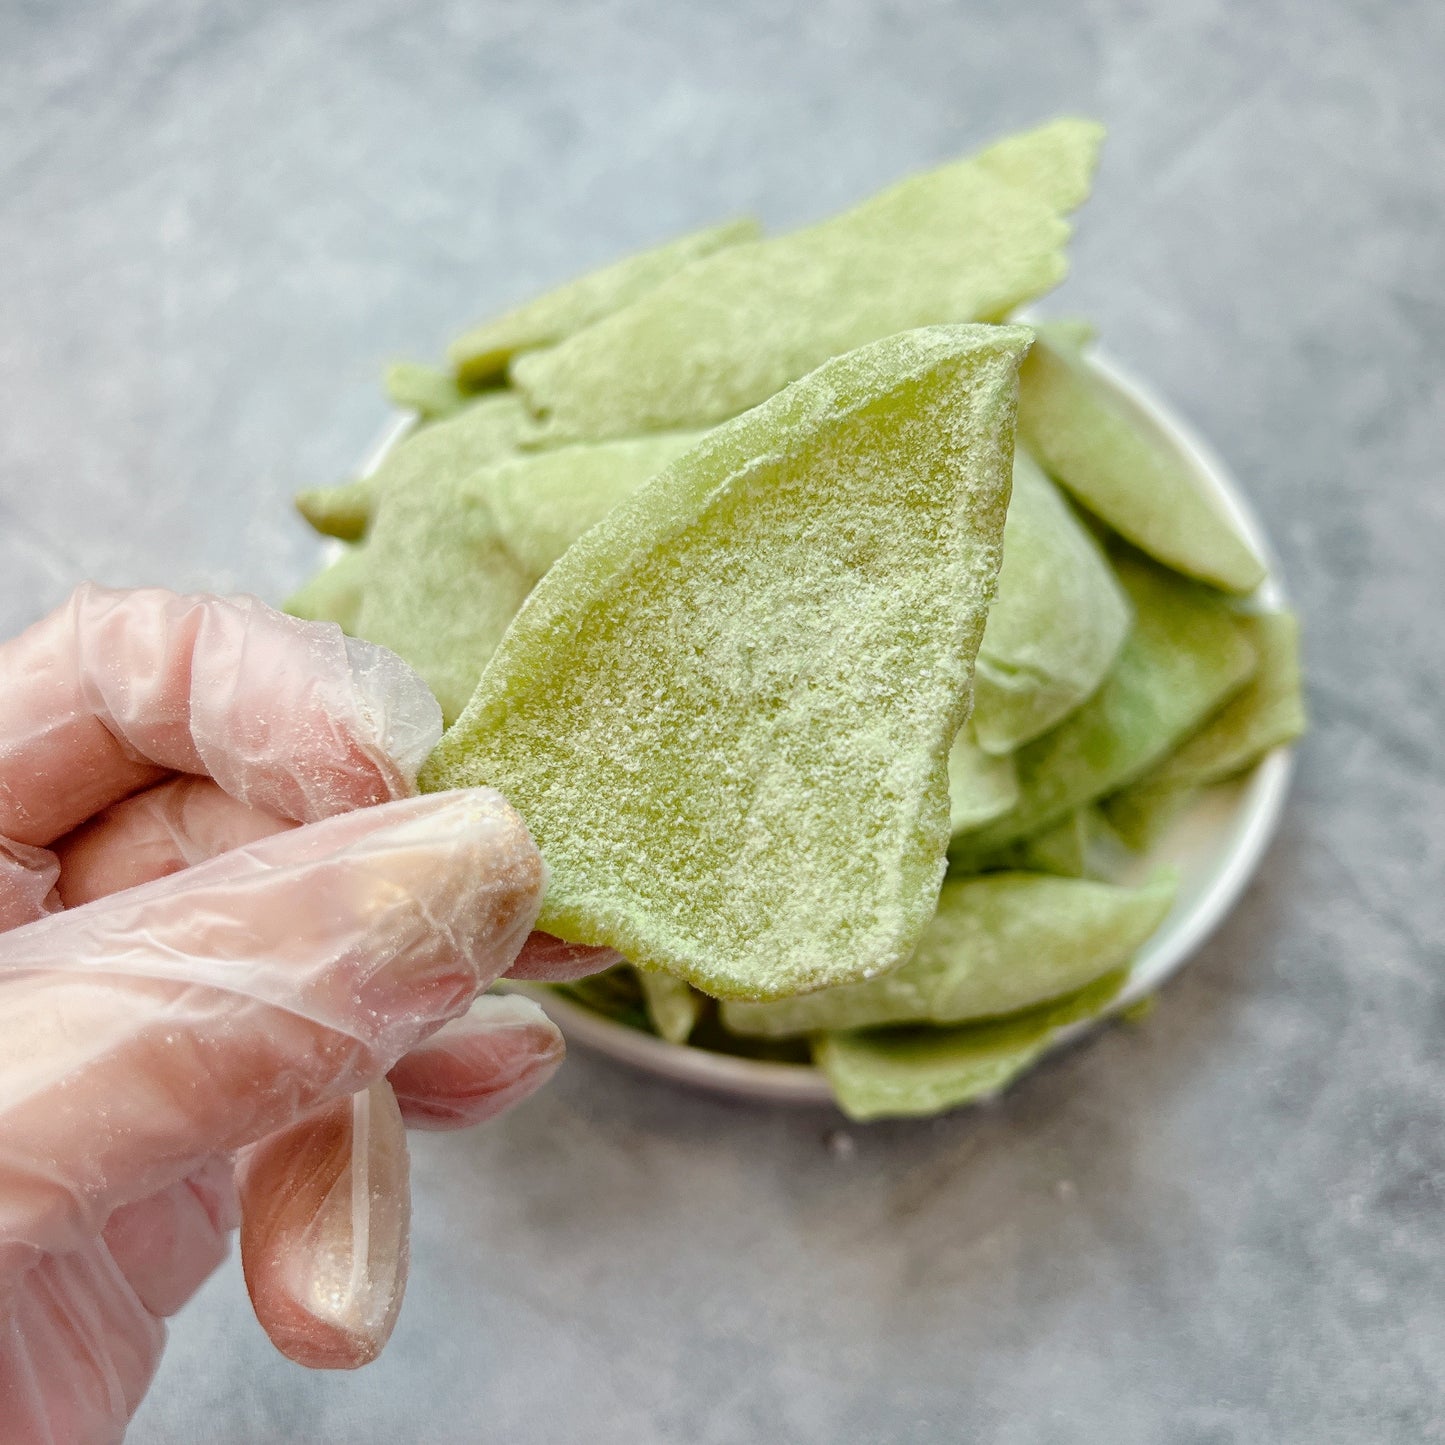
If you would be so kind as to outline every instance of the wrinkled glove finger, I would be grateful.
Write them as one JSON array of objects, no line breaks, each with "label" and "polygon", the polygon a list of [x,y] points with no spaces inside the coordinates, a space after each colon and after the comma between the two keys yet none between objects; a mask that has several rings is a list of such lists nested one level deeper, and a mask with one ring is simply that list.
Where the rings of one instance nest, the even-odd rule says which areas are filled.
[{"label": "wrinkled glove finger", "polygon": [[[98,1238],[79,1251],[37,1257],[22,1269],[9,1268],[4,1337],[0,1342],[0,1439],[32,1445],[117,1445],[156,1371],[165,1339],[164,1325],[145,1308],[102,1242]],[[9,1252],[0,1246],[0,1269]]]},{"label": "wrinkled glove finger", "polygon": [[60,868],[58,894],[65,907],[71,908],[174,874],[242,846],[298,826],[294,821],[237,801],[208,779],[181,775],[114,804],[52,844]]},{"label": "wrinkled glove finger", "polygon": [[566,1054],[562,1033],[537,1004],[518,995],[488,995],[477,999],[469,1010],[408,1053],[388,1075],[404,1120],[410,1127],[429,1130],[459,1129],[485,1122],[533,1093],[553,1075]]},{"label": "wrinkled glove finger", "polygon": [[38,919],[60,907],[55,889],[60,869],[56,855],[48,850],[18,843],[0,836],[0,933]]},{"label": "wrinkled glove finger", "polygon": [[22,843],[45,846],[106,806],[176,771],[209,776],[241,802],[305,822],[408,794],[417,771],[440,735],[440,709],[415,673],[387,650],[344,636],[336,626],[287,617],[252,598],[182,596],[156,589],[114,591],[85,584],[60,610],[0,647],[0,672],[8,681],[0,696],[0,833]]},{"label": "wrinkled glove finger", "polygon": [[568,943],[540,930],[531,933],[506,976],[517,980],[559,982],[570,981],[599,972],[622,962],[622,956],[611,948]]},{"label": "wrinkled glove finger", "polygon": [[332,1101],[257,1144],[243,1156],[238,1175],[242,1216],[242,1263],[255,1313],[274,1345],[293,1362],[316,1369],[355,1369],[376,1358],[390,1336],[401,1305],[408,1269],[410,1196],[405,1128],[391,1088],[380,1082],[350,1098]]},{"label": "wrinkled glove finger", "polygon": [[319,1103],[371,1084],[507,968],[536,917],[545,880],[544,866],[519,816],[489,789],[397,802],[264,839],[188,871],[49,917],[0,938],[0,1240],[73,1249],[117,1208],[185,1178],[203,1158],[257,1141]]},{"label": "wrinkled glove finger", "polygon": [[230,1235],[240,1222],[232,1160],[228,1157],[207,1161],[194,1174],[152,1195],[114,1211],[102,1235],[116,1263],[146,1309],[159,1318],[169,1317],[184,1305],[227,1255]]}]

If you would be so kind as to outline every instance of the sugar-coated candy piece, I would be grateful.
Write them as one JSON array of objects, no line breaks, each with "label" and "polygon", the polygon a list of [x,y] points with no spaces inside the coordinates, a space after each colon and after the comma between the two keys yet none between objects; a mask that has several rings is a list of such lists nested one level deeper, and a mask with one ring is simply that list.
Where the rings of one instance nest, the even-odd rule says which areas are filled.
[{"label": "sugar-coated candy piece", "polygon": [[1068,995],[1127,964],[1168,913],[1175,891],[1174,878],[1164,874],[1141,888],[1021,872],[945,880],[936,913],[911,960],[884,976],[766,1003],[729,1002],[723,1005],[724,1023],[737,1033],[775,1037],[907,1023],[952,1023],[1008,1015]]},{"label": "sugar-coated candy piece", "polygon": [[884,972],[910,956],[935,906],[948,837],[947,754],[968,709],[971,668],[995,583],[1011,473],[1017,367],[1032,334],[1021,327],[957,326],[905,332],[840,358],[711,434],[582,537],[543,578],[493,656],[467,709],[428,763],[422,784],[432,790],[492,781],[524,815],[553,871],[542,927],[566,940],[613,947],[640,966],[674,973],[715,996],[768,998]]},{"label": "sugar-coated candy piece", "polygon": [[308,620],[336,622],[345,632],[354,633],[367,577],[367,566],[364,545],[349,546],[342,555],[328,565],[288,599],[283,610],[291,615]]},{"label": "sugar-coated candy piece", "polygon": [[1232,592],[1249,593],[1263,580],[1266,569],[1200,485],[1187,458],[1129,401],[1098,376],[1083,357],[1051,342],[1046,327],[1021,372],[1019,442],[1082,504],[1137,547],[1172,568]]},{"label": "sugar-coated candy piece", "polygon": [[1240,616],[1239,623],[1255,647],[1259,660],[1254,677],[1236,696],[1149,773],[1103,802],[1104,813],[1116,833],[1135,850],[1150,847],[1188,802],[1197,788],[1226,780],[1251,766],[1269,751],[1302,735],[1306,722],[1302,690],[1297,619],[1288,612]]},{"label": "sugar-coated candy piece", "polygon": [[638,970],[637,975],[649,1019],[655,1032],[666,1041],[678,1044],[686,1043],[701,1014],[702,997],[684,981],[670,974],[647,970]]},{"label": "sugar-coated candy piece", "polygon": [[1000,140],[977,154],[975,163],[1006,183],[1030,192],[1064,214],[1078,208],[1088,198],[1105,132],[1104,127],[1096,121],[1067,117]]},{"label": "sugar-coated candy piece", "polygon": [[1131,623],[1130,606],[1100,546],[1059,491],[1025,452],[1016,451],[1012,497],[1004,535],[1004,554],[996,600],[991,611],[976,665],[973,730],[981,746],[989,752],[1007,753],[1047,731],[1096,691],[1117,657]]},{"label": "sugar-coated candy piece", "polygon": [[[510,375],[541,421],[541,436],[555,440],[582,439],[711,424],[744,411],[834,356],[903,330],[938,323],[996,320],[1057,284],[1066,272],[1064,245],[1071,231],[1053,201],[1054,179],[1042,180],[1044,195],[1004,179],[974,157],[903,180],[846,213],[789,235],[733,246],[694,263],[628,306],[554,347],[517,358]],[[1037,145],[1077,153],[1077,136],[1047,126]],[[1032,163],[1041,178],[1053,175],[1042,161]]]},{"label": "sugar-coated candy piece", "polygon": [[692,233],[625,258],[578,278],[467,332],[450,346],[447,354],[459,378],[471,386],[499,379],[515,354],[555,343],[639,298],[686,265],[721,249],[759,237],[762,228],[751,218],[742,218]]},{"label": "sugar-coated candy piece", "polygon": [[525,410],[514,392],[499,391],[481,396],[455,414],[420,429],[397,444],[370,475],[338,486],[313,489],[297,496],[297,507],[316,531],[342,540],[357,541],[366,533],[381,496],[442,485],[513,453],[526,424]]},{"label": "sugar-coated candy piece", "polygon": [[492,653],[533,586],[569,545],[649,478],[695,444],[696,434],[672,434],[520,455],[463,473],[440,467],[424,485],[396,486],[383,495],[366,542],[366,577],[355,619],[355,632],[396,652],[420,672],[438,699],[448,724],[460,714]]},{"label": "sugar-coated candy piece", "polygon": [[978,744],[969,725],[960,730],[949,753],[948,770],[951,833],[966,832],[1008,812],[1018,801],[1018,786],[1015,766],[1011,756],[986,753]]},{"label": "sugar-coated candy piece", "polygon": [[451,415],[467,406],[476,399],[475,394],[463,388],[453,374],[440,368],[409,362],[400,362],[389,365],[386,371],[384,385],[388,399],[400,409],[415,411],[422,420],[435,420]]},{"label": "sugar-coated candy piece", "polygon": [[1015,753],[1020,788],[1020,802],[1011,812],[974,831],[955,838],[952,851],[959,867],[978,867],[1007,845],[1045,831],[1080,807],[1121,788],[1148,770],[1247,682],[1256,664],[1255,651],[1238,619],[1218,593],[1170,573],[1136,554],[1116,558],[1117,571],[1135,611],[1135,623],[1112,671],[1095,695],[1054,729]]},{"label": "sugar-coated candy piece", "polygon": [[878,1118],[926,1116],[997,1094],[1039,1059],[1059,1028],[1103,1013],[1128,979],[1125,970],[1104,977],[1069,998],[1005,1019],[950,1028],[918,1026],[872,1031],[823,1033],[813,1040],[813,1060],[826,1077],[841,1111],[859,1122]]}]

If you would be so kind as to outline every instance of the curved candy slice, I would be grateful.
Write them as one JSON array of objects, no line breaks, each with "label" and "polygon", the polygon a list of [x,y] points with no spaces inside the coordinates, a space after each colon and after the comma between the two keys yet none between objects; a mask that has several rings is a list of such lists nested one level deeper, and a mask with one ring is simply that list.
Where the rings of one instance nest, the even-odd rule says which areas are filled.
[{"label": "curved candy slice", "polygon": [[1076,809],[1047,829],[1004,846],[992,855],[967,854],[968,839],[961,839],[961,853],[950,858],[950,871],[956,874],[1020,871],[1044,873],[1067,878],[1084,878],[1088,873],[1087,861],[1091,836],[1106,826],[1093,806]]},{"label": "curved candy slice", "polygon": [[538,580],[576,540],[651,478],[700,442],[703,432],[677,432],[555,449],[551,451],[522,455],[488,469],[485,484],[499,532],[512,555]]},{"label": "curved candy slice", "polygon": [[1128,963],[1163,920],[1174,898],[1175,879],[1165,875],[1138,889],[1088,881],[1019,872],[944,881],[937,911],[911,960],[892,972],[870,980],[767,1003],[725,1003],[721,1014],[727,1027],[739,1033],[774,1037],[906,1023],[951,1023],[1008,1015],[1072,993]]},{"label": "curved candy slice", "polygon": [[542,580],[497,650],[464,714],[423,771],[429,790],[492,781],[523,813],[553,872],[541,927],[569,941],[610,945],[642,967],[669,971],[718,996],[766,998],[878,974],[909,957],[935,906],[948,834],[946,757],[968,707],[970,673],[995,580],[1011,470],[1016,368],[1031,336],[1025,328],[965,326],[907,332],[841,358],[713,433],[583,537]]},{"label": "curved candy slice", "polygon": [[1059,492],[1028,456],[1016,451],[1013,493],[1004,535],[1004,554],[998,588],[976,664],[973,728],[980,745],[989,752],[1006,753],[1048,730],[1095,692],[1118,656],[1131,622],[1130,606],[1101,548]]},{"label": "curved candy slice", "polygon": [[[1060,282],[1066,270],[1063,248],[1070,231],[1048,193],[1039,195],[1015,183],[1026,169],[1020,165],[1007,182],[977,159],[964,159],[903,181],[838,217],[783,237],[737,245],[708,257],[674,276],[631,305],[552,348],[517,359],[511,377],[542,421],[542,436],[555,440],[582,439],[715,423],[756,404],[833,356],[905,329],[936,323],[996,319]],[[1072,155],[1075,139],[1044,128]]]},{"label": "curved candy slice", "polygon": [[997,756],[984,752],[974,739],[971,726],[961,728],[948,755],[948,776],[950,811],[950,832],[955,834],[968,831],[1008,812],[1018,801],[1017,775],[1013,759],[1007,755]]},{"label": "curved candy slice", "polygon": [[1008,814],[953,841],[950,858],[961,868],[984,866],[1002,847],[1048,830],[1078,808],[1116,790],[1143,774],[1247,682],[1255,666],[1255,653],[1238,618],[1218,595],[1174,576],[1136,556],[1117,558],[1118,575],[1133,605],[1136,621],[1112,672],[1094,696],[1053,730],[1015,753],[1020,789],[1020,803]]},{"label": "curved candy slice", "polygon": [[556,343],[576,331],[629,304],[696,259],[761,235],[761,227],[752,218],[743,218],[693,233],[625,258],[576,279],[466,333],[448,347],[448,356],[459,378],[473,386],[500,378],[515,353]]},{"label": "curved candy slice", "polygon": [[1021,371],[1019,441],[1083,505],[1141,550],[1176,570],[1236,593],[1250,592],[1265,578],[1264,566],[1200,487],[1187,461],[1132,404],[1105,383],[1082,356],[1050,343],[1046,328]]},{"label": "curved candy slice", "polygon": [[1000,140],[977,154],[975,163],[1009,185],[1029,191],[1060,213],[1071,212],[1088,199],[1105,130],[1099,123],[1078,118],[1064,118]]},{"label": "curved candy slice", "polygon": [[475,394],[463,388],[452,374],[439,368],[410,362],[400,362],[389,365],[385,373],[384,388],[388,399],[400,409],[415,411],[422,420],[435,420],[458,412],[475,400]]},{"label": "curved candy slice", "polygon": [[664,1040],[678,1044],[686,1043],[701,1014],[703,997],[682,980],[670,974],[640,970],[637,975],[651,1027]]},{"label": "curved candy slice", "polygon": [[526,424],[526,411],[514,392],[500,391],[478,398],[456,414],[425,427],[401,440],[370,475],[341,485],[302,492],[295,501],[304,518],[321,534],[356,542],[366,533],[381,496],[444,485],[513,452]]},{"label": "curved candy slice", "polygon": [[314,577],[287,600],[283,609],[291,615],[308,620],[336,622],[345,632],[354,633],[367,578],[366,558],[363,546],[352,546]]},{"label": "curved candy slice", "polygon": [[1103,810],[1110,824],[1126,843],[1137,849],[1149,848],[1198,788],[1227,780],[1253,765],[1267,752],[1302,735],[1306,722],[1302,693],[1297,619],[1284,612],[1241,616],[1238,622],[1255,647],[1260,662],[1249,685],[1160,764],[1135,783],[1104,801]]},{"label": "curved candy slice", "polygon": [[858,1122],[884,1117],[924,1116],[995,1095],[1036,1062],[1047,1049],[1055,1033],[1066,1025],[1099,1015],[1109,1006],[1127,979],[1126,970],[1108,975],[1067,999],[1006,1019],[952,1028],[913,1027],[866,1032],[826,1033],[813,1041],[813,1060],[826,1076],[841,1111]]},{"label": "curved candy slice", "polygon": [[492,653],[533,586],[569,545],[653,475],[694,445],[698,435],[688,432],[524,455],[462,474],[439,468],[424,485],[397,486],[383,496],[366,543],[366,577],[353,622],[356,634],[394,650],[420,672],[440,702],[446,722],[457,719]]}]

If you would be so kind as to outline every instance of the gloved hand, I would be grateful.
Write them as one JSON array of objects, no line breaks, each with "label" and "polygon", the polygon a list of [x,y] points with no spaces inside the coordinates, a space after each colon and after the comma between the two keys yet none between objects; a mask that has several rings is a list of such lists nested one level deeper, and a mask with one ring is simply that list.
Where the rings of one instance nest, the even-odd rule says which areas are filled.
[{"label": "gloved hand", "polygon": [[439,711],[419,680],[393,654],[245,600],[83,588],[61,610],[0,649],[0,1165],[0,1443],[66,1445],[117,1441],[152,1377],[171,1315],[220,1261],[239,1212],[232,1162],[241,1155],[239,1206],[247,1282],[263,1323],[292,1358],[315,1364],[355,1364],[374,1355],[389,1333],[404,1282],[408,1210],[403,1120],[443,1127],[485,1119],[545,1080],[561,1058],[561,1037],[524,999],[475,996],[514,963],[528,976],[570,976],[614,961],[605,951],[571,949],[538,934],[518,958],[540,904],[545,868],[519,816],[491,790],[410,798],[416,771],[439,735]]}]

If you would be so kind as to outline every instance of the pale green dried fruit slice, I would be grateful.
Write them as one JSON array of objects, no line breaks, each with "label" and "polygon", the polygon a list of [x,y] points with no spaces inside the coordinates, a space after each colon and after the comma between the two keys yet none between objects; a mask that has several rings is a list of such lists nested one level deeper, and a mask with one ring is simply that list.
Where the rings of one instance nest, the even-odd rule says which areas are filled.
[{"label": "pale green dried fruit slice", "polygon": [[1019,442],[1086,508],[1140,549],[1178,571],[1236,593],[1251,592],[1265,577],[1265,568],[1199,484],[1188,461],[1154,423],[1099,376],[1082,357],[1050,342],[1045,328],[1021,372]]},{"label": "pale green dried fruit slice", "polygon": [[728,1002],[722,1008],[723,1023],[736,1033],[777,1037],[909,1023],[947,1024],[1009,1015],[1070,994],[1127,964],[1162,922],[1174,898],[1175,880],[1165,874],[1141,888],[1020,872],[944,881],[936,913],[911,960],[885,976],[766,1003]]},{"label": "pale green dried fruit slice", "polygon": [[1101,123],[1069,116],[1003,139],[977,153],[976,164],[1005,183],[1030,192],[1062,214],[1075,210],[1088,198],[1105,132]]},{"label": "pale green dried fruit slice", "polygon": [[973,728],[980,745],[989,752],[1007,753],[1047,731],[1097,690],[1119,654],[1132,619],[1129,604],[1100,546],[1056,488],[1026,454],[1016,450],[1012,499],[1004,535],[1004,554],[997,595],[976,663]]},{"label": "pale green dried fruit slice", "polygon": [[965,838],[959,850],[950,860],[950,872],[960,877],[995,871],[1023,871],[1044,873],[1066,878],[1109,877],[1112,863],[1119,860],[1119,841],[1097,803],[1075,810],[1045,830],[1007,845],[990,855],[969,854]]},{"label": "pale green dried fruit slice", "polygon": [[885,972],[910,955],[935,905],[948,835],[947,753],[968,709],[971,669],[996,577],[1011,471],[1016,367],[1032,335],[1025,328],[964,326],[906,332],[841,358],[713,433],[584,536],[542,580],[487,667],[472,701],[423,772],[426,789],[493,784],[521,811],[552,870],[540,927],[570,941],[611,946],[642,967],[670,971],[716,996],[766,998]]},{"label": "pale green dried fruit slice", "polygon": [[1016,858],[1006,865],[1074,879],[1084,878],[1087,870],[1087,857],[1090,838],[1090,808],[1078,808],[1053,827],[1011,846],[1017,850]]},{"label": "pale green dried fruit slice", "polygon": [[677,238],[593,271],[469,331],[450,345],[447,355],[460,379],[473,386],[500,378],[514,354],[555,343],[631,303],[692,262],[723,249],[759,237],[762,228],[752,218],[741,218]]},{"label": "pale green dried fruit slice", "polygon": [[[732,247],[699,261],[630,305],[552,348],[517,358],[511,377],[540,418],[543,438],[573,440],[712,424],[758,403],[831,357],[905,329],[936,323],[997,319],[1061,281],[1066,269],[1064,247],[1070,228],[1047,198],[1002,180],[976,159],[964,159],[901,182],[840,216],[789,235]],[[1046,127],[1059,145],[1073,151],[1074,140]]]},{"label": "pale green dried fruit slice", "polygon": [[310,490],[297,496],[298,510],[319,533],[354,542],[366,534],[381,496],[443,485],[512,454],[526,425],[526,411],[514,392],[500,391],[479,397],[458,413],[420,429],[397,444],[370,475],[342,485]]},{"label": "pale green dried fruit slice", "polygon": [[290,615],[309,620],[335,622],[346,632],[354,634],[368,573],[364,547],[357,546],[349,548],[289,598],[283,608]]},{"label": "pale green dried fruit slice", "polygon": [[374,508],[374,488],[369,478],[360,479],[336,485],[308,489],[298,494],[295,499],[297,510],[316,532],[323,536],[347,542],[358,542],[364,537]]},{"label": "pale green dried fruit slice", "polygon": [[475,392],[462,387],[451,373],[440,368],[409,362],[399,362],[389,365],[385,373],[384,388],[388,399],[400,409],[415,411],[422,420],[436,420],[456,413],[476,400]]},{"label": "pale green dried fruit slice", "polygon": [[1074,354],[1081,354],[1097,340],[1097,329],[1093,323],[1081,317],[1061,317],[1037,322],[1030,319],[1029,324],[1033,326],[1037,335],[1056,348]]},{"label": "pale green dried fruit slice", "polygon": [[1009,1019],[952,1028],[912,1027],[874,1031],[829,1033],[818,1035],[813,1041],[813,1061],[826,1076],[840,1110],[857,1122],[880,1118],[927,1116],[997,1094],[1042,1057],[1059,1028],[1097,1016],[1107,1009],[1127,979],[1126,970],[1106,976],[1069,998]]},{"label": "pale green dried fruit slice", "polygon": [[948,770],[951,833],[966,832],[1010,811],[1018,802],[1018,787],[1015,766],[1011,757],[988,754],[979,746],[969,726],[961,729],[949,753]]},{"label": "pale green dried fruit slice", "polygon": [[1016,753],[1021,799],[1012,812],[954,840],[950,854],[961,869],[983,866],[1005,846],[1048,830],[1075,810],[1140,778],[1248,681],[1256,664],[1255,652],[1238,617],[1218,594],[1170,573],[1140,557],[1120,555],[1116,569],[1134,608],[1135,622],[1114,669],[1093,697],[1054,729]]},{"label": "pale green dried fruit slice", "polygon": [[448,724],[458,718],[490,657],[531,589],[569,545],[651,477],[693,446],[698,434],[671,434],[522,455],[460,474],[440,465],[425,485],[395,486],[383,496],[366,542],[367,575],[355,624],[357,634],[397,652],[422,675],[438,699]]},{"label": "pale green dried fruit slice", "polygon": [[1306,727],[1296,618],[1288,612],[1241,616],[1239,623],[1255,647],[1259,662],[1254,676],[1246,687],[1168,757],[1138,781],[1106,800],[1102,808],[1110,824],[1126,843],[1139,850],[1151,846],[1199,788],[1223,781],[1249,768],[1266,753],[1299,737]]},{"label": "pale green dried fruit slice", "polygon": [[538,580],[578,538],[652,477],[699,443],[703,432],[676,432],[567,447],[516,457],[489,468],[485,483],[498,529],[511,554]]},{"label": "pale green dried fruit slice", "polygon": [[653,1030],[666,1041],[677,1044],[686,1043],[700,1017],[703,997],[682,980],[670,974],[638,969],[637,976]]}]

